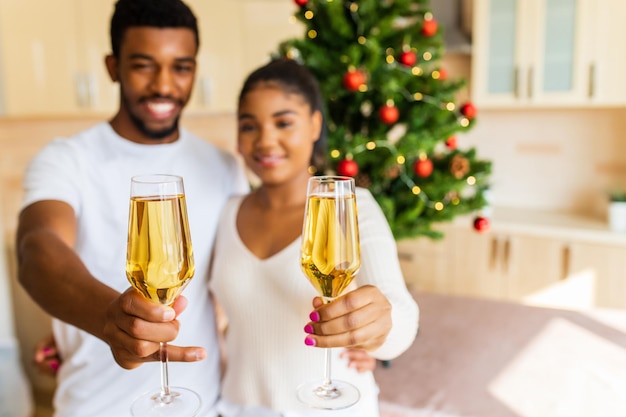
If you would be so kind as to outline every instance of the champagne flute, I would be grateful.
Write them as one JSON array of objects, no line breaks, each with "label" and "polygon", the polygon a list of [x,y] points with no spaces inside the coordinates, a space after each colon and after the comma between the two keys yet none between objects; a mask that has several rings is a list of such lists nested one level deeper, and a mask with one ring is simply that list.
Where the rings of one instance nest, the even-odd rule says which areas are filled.
[{"label": "champagne flute", "polygon": [[[329,303],[341,294],[349,285],[360,268],[361,262],[354,179],[349,177],[327,176],[309,178],[303,228],[301,254],[301,266],[305,275],[319,293],[325,303]],[[346,408],[355,404],[360,399],[360,393],[356,387],[346,382],[331,379],[331,349],[325,348],[325,371],[324,380],[305,382],[298,387],[297,392],[299,400],[313,408],[332,410]]]},{"label": "champagne flute", "polygon": [[[131,178],[131,188],[126,267],[127,277],[133,287],[151,302],[170,306],[189,283],[194,274],[194,261],[188,223],[183,181],[182,177],[170,175],[142,175]],[[132,415],[144,417],[156,416],[187,417],[195,416],[201,405],[200,397],[193,391],[185,388],[169,386],[167,347],[165,342],[160,343],[161,387],[136,399],[131,407]]]}]

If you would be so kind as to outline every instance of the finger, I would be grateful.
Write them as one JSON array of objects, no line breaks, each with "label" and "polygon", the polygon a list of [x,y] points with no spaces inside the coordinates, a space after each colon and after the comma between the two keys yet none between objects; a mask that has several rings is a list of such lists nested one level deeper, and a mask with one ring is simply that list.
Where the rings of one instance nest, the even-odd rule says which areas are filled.
[{"label": "finger", "polygon": [[324,335],[316,333],[307,335],[304,342],[307,346],[324,347],[351,347],[360,348],[368,350],[372,350],[381,345],[384,341],[388,332],[387,326],[383,326],[378,322],[374,322],[357,329],[337,334],[328,335]]},{"label": "finger", "polygon": [[[129,288],[120,296],[118,302],[121,309],[124,313],[141,318],[144,320],[152,322],[165,322],[174,320],[176,316],[176,312],[172,307],[156,304],[151,302],[144,297],[134,288]],[[186,301],[185,299],[180,302]]]},{"label": "finger", "polygon": [[353,311],[358,310],[372,304],[380,304],[380,307],[384,307],[384,303],[389,304],[386,298],[376,287],[370,286],[362,286],[336,299],[330,303],[318,307],[316,311],[319,317],[319,321],[326,321],[334,318],[343,316]]},{"label": "finger", "polygon": [[206,350],[201,347],[183,347],[171,345],[166,345],[168,361],[175,362],[195,362],[200,361],[206,358],[207,354]]},{"label": "finger", "polygon": [[339,356],[348,360],[348,366],[356,369],[360,372],[369,371],[374,371],[376,364],[376,359],[371,356],[365,351],[361,349],[347,349],[339,355]]},{"label": "finger", "polygon": [[327,336],[340,334],[356,330],[369,325],[373,323],[380,322],[381,326],[388,321],[391,327],[391,315],[384,310],[372,304],[368,304],[358,310],[354,310],[347,312],[340,316],[331,317],[325,313],[326,320],[313,321],[309,323],[311,326],[314,334]]},{"label": "finger", "polygon": [[188,302],[187,298],[181,295],[175,300],[171,307],[173,308],[175,312],[177,317],[185,310],[188,304]]}]

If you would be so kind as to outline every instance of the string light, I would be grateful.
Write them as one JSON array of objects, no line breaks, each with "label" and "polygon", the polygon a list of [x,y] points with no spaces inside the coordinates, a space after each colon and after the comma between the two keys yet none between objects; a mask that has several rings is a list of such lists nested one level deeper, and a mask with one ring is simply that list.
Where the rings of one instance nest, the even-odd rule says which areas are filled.
[{"label": "string light", "polygon": [[429,61],[431,60],[433,56],[431,52],[426,51],[422,56],[424,61]]},{"label": "string light", "polygon": [[335,149],[330,152],[331,157],[334,159],[339,158],[340,154],[340,151]]},{"label": "string light", "polygon": [[386,62],[389,64],[391,64],[395,62],[395,59],[393,55],[387,55],[386,58]]},{"label": "string light", "polygon": [[350,8],[349,6],[351,12],[356,13],[358,11],[359,7],[357,3],[355,2],[354,2],[350,4]]},{"label": "string light", "polygon": [[476,178],[473,176],[469,176],[466,181],[467,181],[468,186],[469,185],[475,185],[476,183]]},{"label": "string light", "polygon": [[435,210],[440,211],[442,211],[444,208],[444,204],[441,202],[436,202],[434,205]]},{"label": "string light", "polygon": [[371,151],[372,150],[376,149],[376,143],[373,141],[371,141],[366,144],[366,148]]},{"label": "string light", "polygon": [[357,41],[360,45],[364,45],[367,41],[367,38],[364,36],[359,36],[357,40]]},{"label": "string light", "polygon": [[423,70],[419,67],[413,67],[411,70],[412,74],[416,76],[421,76],[423,74]]},{"label": "string light", "polygon": [[308,20],[312,20],[314,16],[314,13],[311,11],[309,10],[305,12],[304,17]]},{"label": "string light", "polygon": [[313,39],[317,37],[317,33],[316,31],[312,29],[313,30],[309,30],[307,34],[310,39]]}]

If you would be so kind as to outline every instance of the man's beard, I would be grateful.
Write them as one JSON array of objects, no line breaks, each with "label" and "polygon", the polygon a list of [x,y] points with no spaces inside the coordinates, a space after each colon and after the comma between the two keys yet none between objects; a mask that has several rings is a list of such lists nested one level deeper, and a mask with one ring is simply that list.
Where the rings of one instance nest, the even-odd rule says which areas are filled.
[{"label": "man's beard", "polygon": [[171,126],[158,130],[154,130],[147,127],[143,120],[138,117],[132,112],[130,111],[130,107],[128,101],[126,101],[126,108],[129,109],[128,113],[131,121],[138,130],[144,135],[148,138],[157,141],[164,139],[168,137],[178,131],[180,115],[176,117]]}]

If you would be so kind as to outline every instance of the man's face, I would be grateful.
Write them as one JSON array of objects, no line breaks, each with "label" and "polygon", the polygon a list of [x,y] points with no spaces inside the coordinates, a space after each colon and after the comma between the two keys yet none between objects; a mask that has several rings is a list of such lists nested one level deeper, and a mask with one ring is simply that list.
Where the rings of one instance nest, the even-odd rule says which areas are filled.
[{"label": "man's face", "polygon": [[137,143],[170,142],[178,138],[178,121],[182,110],[189,100],[195,78],[197,45],[193,31],[186,28],[134,27],[127,29],[120,46],[119,59],[108,57],[107,66],[113,80],[120,82],[121,98],[120,110],[113,122],[115,130],[122,136]]}]

